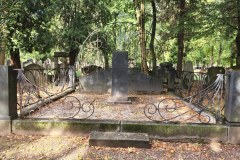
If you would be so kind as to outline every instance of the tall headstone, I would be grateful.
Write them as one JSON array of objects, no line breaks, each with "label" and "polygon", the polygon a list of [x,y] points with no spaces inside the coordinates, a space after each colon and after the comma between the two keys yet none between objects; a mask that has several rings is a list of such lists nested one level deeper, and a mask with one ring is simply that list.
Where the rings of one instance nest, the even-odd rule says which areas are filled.
[{"label": "tall headstone", "polygon": [[112,68],[112,84],[111,97],[111,101],[116,102],[128,102],[128,52],[126,51],[115,51],[114,53],[113,51]]}]

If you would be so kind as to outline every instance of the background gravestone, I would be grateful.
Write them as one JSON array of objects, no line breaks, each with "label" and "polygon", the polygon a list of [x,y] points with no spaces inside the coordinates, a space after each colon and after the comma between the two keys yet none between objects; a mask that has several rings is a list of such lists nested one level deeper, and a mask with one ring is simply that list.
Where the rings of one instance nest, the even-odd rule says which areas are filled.
[{"label": "background gravestone", "polygon": [[111,95],[112,97],[111,101],[120,102],[122,101],[123,102],[128,100],[128,52],[126,51],[115,51],[114,53],[113,51],[112,68],[112,86]]},{"label": "background gravestone", "polygon": [[[150,92],[159,93],[163,91],[163,82],[161,78],[152,77],[148,75],[141,73],[141,70],[137,68],[132,68],[128,69],[128,92],[133,92],[131,93],[140,92]],[[108,69],[106,70],[101,70],[89,75],[83,76],[82,75],[79,79],[80,83],[83,88],[84,91],[103,92],[111,92],[112,80],[112,69]]]},{"label": "background gravestone", "polygon": [[193,67],[193,63],[190,61],[186,61],[186,62],[183,67],[183,71],[190,72],[194,72]]},{"label": "background gravestone", "polygon": [[212,84],[216,79],[217,78],[217,74],[225,74],[225,69],[222,67],[211,67],[207,69],[208,83],[208,84]]},{"label": "background gravestone", "polygon": [[128,83],[129,89],[128,87],[129,92],[152,92],[159,93],[163,91],[163,82],[161,78],[152,77],[143,73],[141,73],[141,70],[137,68],[130,68],[132,69],[128,69]]},{"label": "background gravestone", "polygon": [[42,86],[44,84],[44,80],[43,69],[40,65],[36,64],[32,63],[34,64],[27,65],[29,66],[24,67],[24,72],[26,73],[24,73],[27,79],[33,84],[37,86]]}]

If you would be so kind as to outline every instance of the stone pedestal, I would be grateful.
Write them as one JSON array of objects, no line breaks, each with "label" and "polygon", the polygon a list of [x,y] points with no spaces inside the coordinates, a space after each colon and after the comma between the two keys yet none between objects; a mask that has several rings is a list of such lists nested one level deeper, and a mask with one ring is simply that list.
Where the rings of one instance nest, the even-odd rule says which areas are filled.
[{"label": "stone pedestal", "polygon": [[115,51],[114,53],[113,51],[112,68],[112,85],[111,96],[111,100],[109,101],[116,102],[127,102],[128,100],[128,52],[126,51]]},{"label": "stone pedestal", "polygon": [[8,66],[4,66],[0,65],[0,120],[8,120],[13,119],[18,117],[17,112],[17,88],[16,71],[13,70],[12,67]]}]

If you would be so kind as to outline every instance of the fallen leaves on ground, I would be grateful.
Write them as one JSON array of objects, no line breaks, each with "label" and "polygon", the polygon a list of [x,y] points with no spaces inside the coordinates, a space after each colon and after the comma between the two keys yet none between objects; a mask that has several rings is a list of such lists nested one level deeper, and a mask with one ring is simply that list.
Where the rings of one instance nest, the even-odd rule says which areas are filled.
[{"label": "fallen leaves on ground", "polygon": [[137,160],[142,159],[146,160],[173,159],[194,159],[198,160],[205,159],[207,160],[214,159],[218,160],[219,159],[227,160],[232,159],[240,159],[240,145],[223,144],[216,141],[212,141],[208,143],[198,143],[194,141],[192,142],[174,142],[160,141],[156,140],[152,141],[152,145],[151,149],[129,148],[121,148],[99,147],[88,147],[88,137],[74,136],[32,136],[10,135],[7,136],[0,136],[0,160],[17,159],[34,159],[38,160],[45,159],[80,160],[78,159],[90,160],[94,160],[98,159],[105,160]]}]

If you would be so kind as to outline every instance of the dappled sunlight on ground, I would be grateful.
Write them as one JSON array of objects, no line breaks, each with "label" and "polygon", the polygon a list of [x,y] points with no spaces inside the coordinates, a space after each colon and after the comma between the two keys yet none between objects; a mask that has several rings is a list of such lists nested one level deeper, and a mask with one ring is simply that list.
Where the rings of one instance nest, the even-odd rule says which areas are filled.
[{"label": "dappled sunlight on ground", "polygon": [[207,159],[221,159],[225,160],[234,159],[240,159],[240,145],[223,144],[216,141],[212,141],[205,143],[200,142],[196,141],[163,141],[155,140],[151,142],[153,146],[149,149],[129,148],[121,148],[99,147],[90,147],[88,144],[88,137],[74,136],[30,136],[12,135],[14,134],[6,136],[0,136],[0,159],[3,160],[14,159],[18,160],[27,159],[34,159],[38,160],[43,159],[52,159],[73,160],[77,160],[81,159],[88,160],[102,159],[107,160],[118,160],[122,159],[131,160],[146,159],[157,160],[161,159],[165,160],[170,159],[194,159],[198,160]]},{"label": "dappled sunlight on ground", "polygon": [[[0,138],[0,145],[1,143],[0,152],[0,159],[47,159],[56,159],[67,156],[72,155],[69,153],[73,154],[75,150],[81,150],[82,147],[86,148],[87,144],[87,138],[85,137],[75,137],[53,136],[26,136],[14,135],[10,135],[4,138]],[[76,152],[74,155],[76,156]]]},{"label": "dappled sunlight on ground", "polygon": [[[169,121],[182,123],[195,123],[208,122],[209,117],[205,114],[199,115],[198,110],[197,110],[187,103],[177,99],[175,96],[166,93],[160,94],[131,94],[128,96],[132,103],[131,104],[113,103],[109,103],[108,100],[110,98],[110,94],[79,93],[75,92],[59,100],[39,109],[28,117],[33,118],[65,118],[84,119],[86,116],[88,119],[103,120],[116,120],[139,121],[160,121],[169,122]],[[212,119],[210,123],[215,123]]]}]

